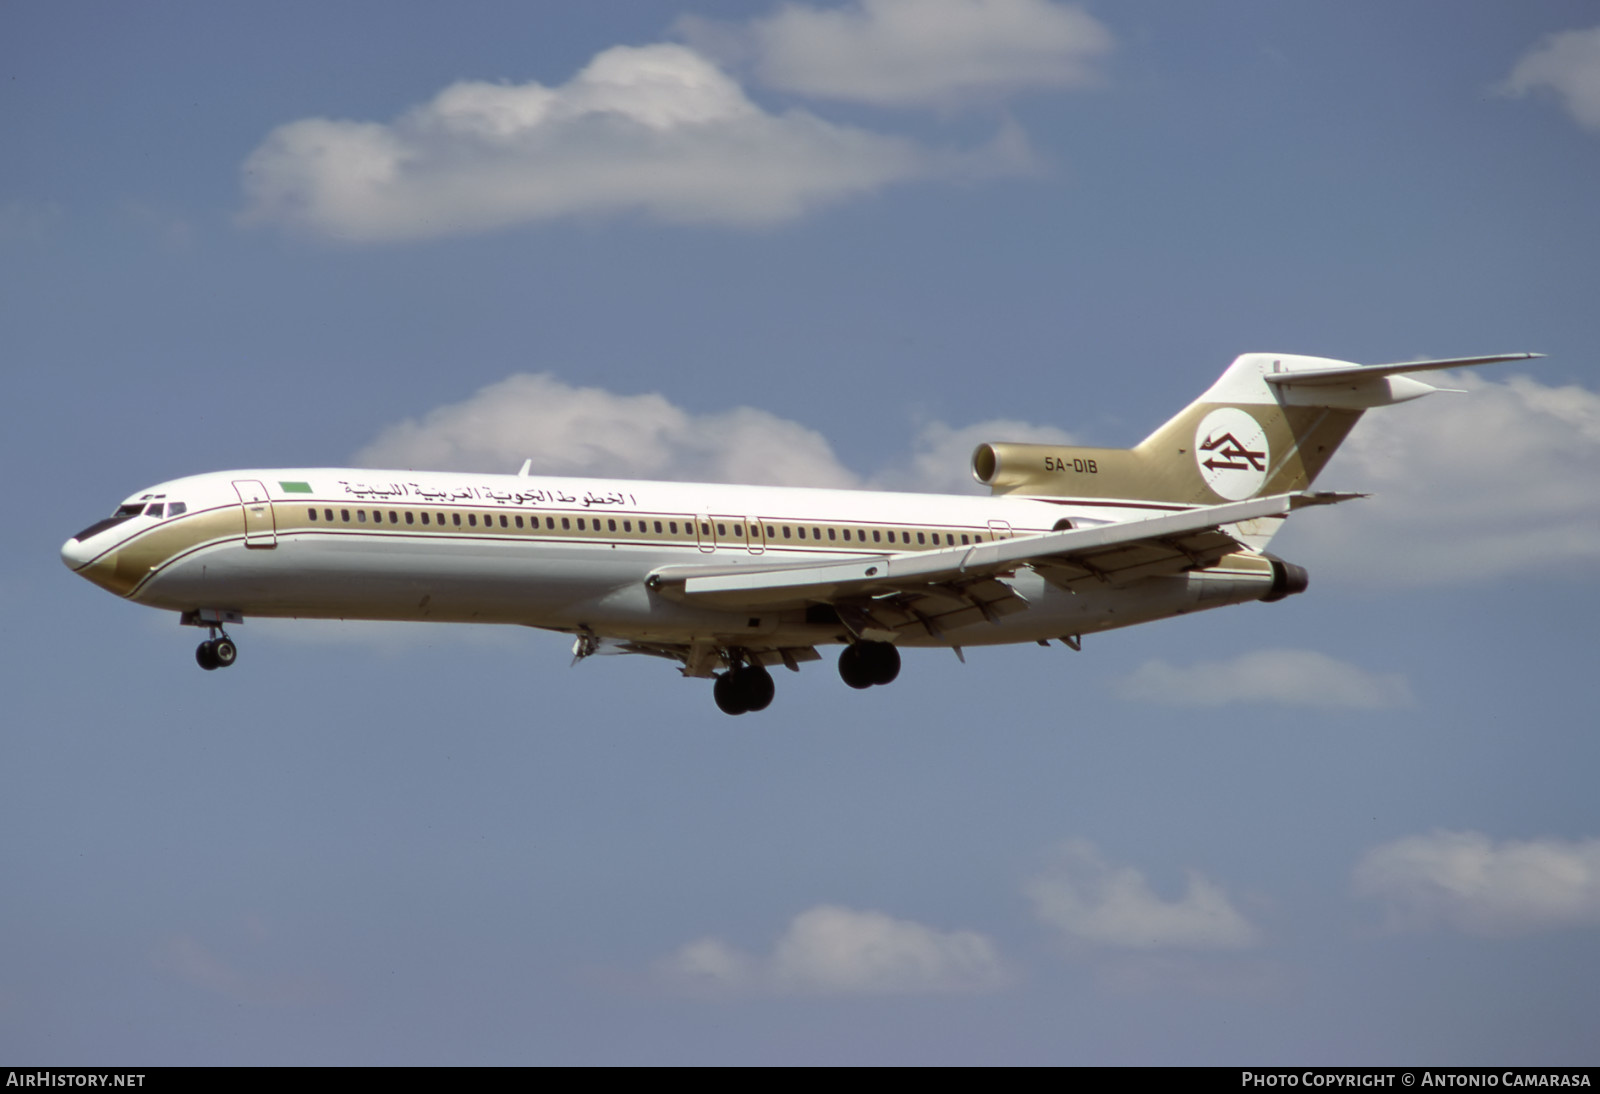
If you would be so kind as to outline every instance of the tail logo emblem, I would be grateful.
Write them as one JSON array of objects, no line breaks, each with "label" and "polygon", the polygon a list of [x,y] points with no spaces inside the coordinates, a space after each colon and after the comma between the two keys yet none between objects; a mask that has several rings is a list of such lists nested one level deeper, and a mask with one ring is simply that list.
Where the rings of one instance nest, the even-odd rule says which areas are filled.
[{"label": "tail logo emblem", "polygon": [[[1230,432],[1217,437],[1209,437],[1199,445],[1201,452],[1216,452],[1216,457],[1204,460],[1202,465],[1208,469],[1235,470],[1243,470],[1247,469],[1264,470],[1265,450],[1255,451],[1246,449]],[[1249,462],[1235,462],[1242,459]]]},{"label": "tail logo emblem", "polygon": [[1265,483],[1270,463],[1270,446],[1264,429],[1248,412],[1236,407],[1223,407],[1210,412],[1200,423],[1195,434],[1194,455],[1198,471],[1209,487],[1223,498],[1231,501],[1244,500],[1257,494]]}]

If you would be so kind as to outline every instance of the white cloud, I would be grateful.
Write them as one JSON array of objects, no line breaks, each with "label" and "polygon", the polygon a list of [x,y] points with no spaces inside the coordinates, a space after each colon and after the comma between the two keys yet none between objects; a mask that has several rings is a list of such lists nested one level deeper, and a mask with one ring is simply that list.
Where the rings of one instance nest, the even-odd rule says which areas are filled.
[{"label": "white cloud", "polygon": [[1551,838],[1496,843],[1483,833],[1438,831],[1429,834],[1409,836],[1370,850],[1353,870],[1356,891],[1381,903],[1391,929],[1421,929],[1439,925],[1478,935],[1510,935],[1550,929],[1600,926],[1600,838],[1573,841]]},{"label": "white cloud", "polygon": [[1258,943],[1261,933],[1234,908],[1221,886],[1190,869],[1183,897],[1170,901],[1161,899],[1151,889],[1142,873],[1131,867],[1115,867],[1104,861],[1091,841],[1074,839],[1061,848],[1054,863],[1025,887],[1039,919],[1064,933],[1071,942],[1097,947],[1144,950],[1168,948],[1213,950],[1246,948]]},{"label": "white cloud", "polygon": [[746,407],[695,416],[656,394],[621,396],[596,388],[574,388],[550,376],[519,374],[487,387],[465,401],[430,411],[421,421],[410,420],[388,427],[354,458],[363,466],[512,473],[531,456],[535,473],[844,488],[860,485],[856,476],[839,464],[827,441],[817,432],[764,411]]},{"label": "white cloud", "polygon": [[1005,419],[994,419],[962,427],[953,427],[938,421],[925,423],[916,433],[910,455],[904,462],[885,469],[872,476],[871,484],[877,488],[959,494],[988,493],[972,476],[972,452],[980,443],[993,442],[1076,444],[1066,430]]},{"label": "white cloud", "polygon": [[1361,583],[1422,583],[1482,579],[1527,572],[1569,573],[1575,565],[1591,571],[1600,560],[1600,394],[1578,386],[1549,387],[1523,375],[1491,381],[1472,374],[1445,375],[1439,383],[1468,391],[1464,395],[1438,394],[1415,403],[1368,412],[1318,481],[1318,488],[1371,491],[1375,496],[1324,510],[1302,513],[1291,520],[1273,549],[1311,567],[1313,579],[1330,576]]},{"label": "white cloud", "polygon": [[1149,661],[1116,683],[1117,692],[1123,699],[1183,707],[1211,707],[1244,703],[1265,703],[1292,707],[1381,709],[1411,706],[1414,700],[1404,675],[1375,673],[1311,650],[1263,650],[1246,653],[1225,661],[1200,662],[1184,669],[1159,660]]},{"label": "white cloud", "polygon": [[943,931],[878,912],[823,905],[798,914],[767,957],[749,955],[716,938],[706,938],[686,945],[656,964],[658,975],[678,989],[716,994],[892,995],[988,992],[1004,986],[1012,980],[992,941],[976,931]]},{"label": "white cloud", "polygon": [[244,163],[245,220],[284,222],[312,232],[355,241],[410,239],[482,231],[562,216],[635,212],[668,221],[760,226],[789,220],[824,204],[872,192],[895,182],[969,170],[977,163],[1004,170],[1007,156],[1017,156],[1016,141],[1002,138],[992,149],[968,155],[933,153],[906,139],[828,122],[801,110],[769,114],[750,100],[736,82],[699,54],[680,44],[608,48],[565,85],[459,82],[388,124],[320,118],[298,120],[275,129]]},{"label": "white cloud", "polygon": [[748,60],[757,78],[769,86],[809,96],[891,106],[948,105],[978,97],[991,98],[1028,89],[1084,85],[1099,79],[1099,64],[1114,44],[1110,31],[1081,8],[1048,0],[858,0],[842,7],[824,9],[792,2],[741,27],[688,16],[678,22],[678,31],[700,48],[719,56]]},{"label": "white cloud", "polygon": [[984,490],[970,477],[971,450],[983,440],[1072,443],[1064,431],[1017,421],[994,420],[958,428],[939,422],[926,423],[916,432],[909,456],[867,477],[840,465],[827,440],[814,430],[760,409],[741,407],[709,414],[691,414],[659,394],[619,395],[601,389],[573,387],[547,374],[518,374],[484,388],[466,400],[390,426],[353,457],[358,466],[511,473],[532,457],[534,473],[837,488],[867,487],[930,492],[975,493]]},{"label": "white cloud", "polygon": [[1552,34],[1518,60],[1511,73],[1499,87],[1503,93],[1520,96],[1539,88],[1549,89],[1556,95],[1576,122],[1587,129],[1600,131],[1600,27]]}]

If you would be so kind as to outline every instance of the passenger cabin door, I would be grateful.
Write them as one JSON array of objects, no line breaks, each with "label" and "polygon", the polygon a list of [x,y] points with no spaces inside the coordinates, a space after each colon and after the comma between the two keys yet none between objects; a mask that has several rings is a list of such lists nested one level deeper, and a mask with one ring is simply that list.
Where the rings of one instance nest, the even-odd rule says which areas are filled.
[{"label": "passenger cabin door", "polygon": [[272,504],[262,483],[254,480],[235,480],[232,485],[240,499],[244,518],[245,544],[247,548],[272,548],[276,547],[275,518]]},{"label": "passenger cabin door", "polygon": [[714,552],[717,544],[713,534],[710,515],[699,514],[694,518],[698,546],[700,551],[706,553]]}]

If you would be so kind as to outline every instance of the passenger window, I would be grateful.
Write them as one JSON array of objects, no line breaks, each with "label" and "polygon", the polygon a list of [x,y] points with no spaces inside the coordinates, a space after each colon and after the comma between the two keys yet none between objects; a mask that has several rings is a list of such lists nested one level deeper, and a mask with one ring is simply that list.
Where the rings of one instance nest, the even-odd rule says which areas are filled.
[{"label": "passenger window", "polygon": [[520,514],[514,517],[516,528],[521,529],[524,527],[524,519]]},{"label": "passenger window", "polygon": [[[586,530],[585,519],[583,518],[577,518],[577,527],[580,532]],[[598,531],[598,524],[597,529]]]},{"label": "passenger window", "polygon": [[806,530],[803,526],[797,527],[798,538],[802,539],[806,539]]},{"label": "passenger window", "polygon": [[918,545],[925,545],[926,541],[924,533],[920,531],[916,533]]},{"label": "passenger window", "polygon": [[783,526],[782,530],[783,534],[783,538],[787,539],[791,538],[791,526]]},{"label": "passenger window", "polygon": [[709,537],[711,533],[710,525],[707,523],[701,523],[701,535]]},{"label": "passenger window", "polygon": [[626,533],[631,533],[631,521],[627,520],[624,520],[623,525],[623,531]]},{"label": "passenger window", "polygon": [[561,520],[562,530],[571,530],[570,518],[564,517]]},{"label": "passenger window", "polygon": [[720,522],[716,524],[717,530],[717,535],[720,537],[726,537],[727,534],[726,529],[726,525]]},{"label": "passenger window", "polygon": [[318,514],[316,509],[312,508],[308,510],[309,518],[313,523],[318,520]]},{"label": "passenger window", "polygon": [[349,509],[341,509],[341,521],[348,523],[350,520]]},{"label": "passenger window", "polygon": [[477,518],[476,514],[468,513],[468,525],[472,527],[477,527]]},{"label": "passenger window", "polygon": [[836,539],[836,531],[834,528],[830,527],[827,532],[829,540],[831,541]]},{"label": "passenger window", "polygon": [[669,523],[670,530],[673,535],[678,533],[678,523],[674,521]]},{"label": "passenger window", "polygon": [[407,511],[405,515],[405,521],[407,525],[411,525],[415,523],[414,515],[411,511]]},{"label": "passenger window", "polygon": [[363,523],[367,522],[367,516],[364,510],[357,510],[357,516],[358,522]]},{"label": "passenger window", "polygon": [[608,531],[615,532],[617,527],[615,519],[608,519],[607,521]]},{"label": "passenger window", "polygon": [[846,541],[850,541],[851,537],[851,533],[850,529],[843,529],[842,532],[842,538]]},{"label": "passenger window", "polygon": [[969,545],[969,536],[966,534],[961,534],[961,541],[962,545]]},{"label": "passenger window", "polygon": [[389,524],[398,524],[399,520],[398,513],[395,511],[389,511]]},{"label": "passenger window", "polygon": [[872,532],[873,542],[880,542],[880,530],[874,529]]},{"label": "passenger window", "polygon": [[454,526],[459,527],[461,526],[461,514],[458,512],[451,514]]},{"label": "passenger window", "polygon": [[734,536],[742,538],[743,534],[741,525],[735,523],[734,528]]},{"label": "passenger window", "polygon": [[430,514],[424,511],[421,515],[421,523],[424,525],[429,525],[430,521]]},{"label": "passenger window", "polygon": [[324,519],[328,522],[332,522],[333,518],[333,510],[330,508],[324,510]]}]

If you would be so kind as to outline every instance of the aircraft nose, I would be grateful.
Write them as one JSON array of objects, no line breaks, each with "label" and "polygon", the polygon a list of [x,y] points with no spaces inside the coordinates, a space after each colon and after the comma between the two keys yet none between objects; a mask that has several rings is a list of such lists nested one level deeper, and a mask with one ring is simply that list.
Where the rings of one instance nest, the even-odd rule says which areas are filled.
[{"label": "aircraft nose", "polygon": [[81,543],[78,537],[74,536],[63,544],[60,549],[60,555],[63,563],[70,569],[76,571],[86,564],[91,559],[92,555],[88,548]]}]

